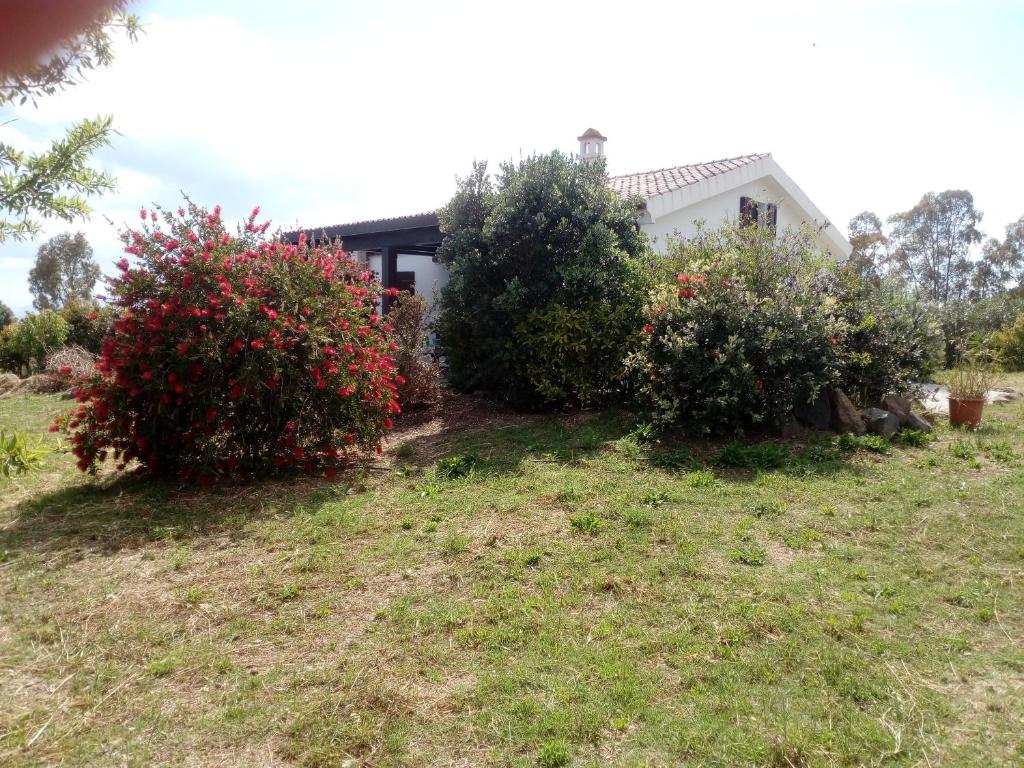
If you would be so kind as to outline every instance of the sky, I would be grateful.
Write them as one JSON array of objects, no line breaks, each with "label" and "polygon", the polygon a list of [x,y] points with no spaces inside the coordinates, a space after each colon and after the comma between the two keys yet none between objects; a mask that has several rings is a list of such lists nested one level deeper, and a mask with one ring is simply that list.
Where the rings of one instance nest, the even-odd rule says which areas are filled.
[{"label": "sky", "polygon": [[599,2],[396,2],[135,0],[146,31],[135,44],[120,41],[112,67],[91,73],[86,82],[33,105],[0,109],[0,141],[26,150],[41,149],[80,118],[111,113],[118,131],[109,147],[95,154],[95,164],[117,176],[118,189],[96,200],[89,222],[51,222],[35,242],[0,244],[0,299],[21,314],[32,306],[26,279],[41,241],[64,230],[85,232],[105,273],[121,255],[117,229],[137,219],[139,206],[177,207],[183,193],[202,205],[222,204],[226,216],[242,218],[257,204],[276,225],[312,227],[433,210],[446,202],[475,159],[497,163],[537,152],[578,150],[577,136],[590,126],[607,135],[606,154],[612,175],[767,151],[844,233],[850,218],[866,209],[884,216],[911,208],[928,190],[969,189],[984,216],[983,230],[993,237],[1024,213],[1024,3],[1020,0],[959,2],[894,0]]}]

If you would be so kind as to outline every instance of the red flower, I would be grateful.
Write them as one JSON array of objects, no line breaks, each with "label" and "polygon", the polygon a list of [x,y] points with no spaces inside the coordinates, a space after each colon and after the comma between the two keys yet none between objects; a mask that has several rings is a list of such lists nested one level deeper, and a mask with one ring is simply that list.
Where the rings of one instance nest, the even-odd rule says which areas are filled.
[{"label": "red flower", "polygon": [[643,328],[643,332],[647,334],[653,334],[654,330],[654,329],[653,325],[649,324],[645,324]]},{"label": "red flower", "polygon": [[261,340],[255,339],[250,342],[250,347],[255,350],[263,349],[263,344]]}]

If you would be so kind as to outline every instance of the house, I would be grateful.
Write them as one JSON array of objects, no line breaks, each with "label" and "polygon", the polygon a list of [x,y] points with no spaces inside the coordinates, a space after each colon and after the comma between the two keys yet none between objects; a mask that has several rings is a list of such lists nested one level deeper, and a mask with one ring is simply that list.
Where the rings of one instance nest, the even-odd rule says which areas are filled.
[{"label": "house", "polygon": [[[772,158],[771,153],[764,153],[609,177],[609,186],[623,196],[637,195],[645,201],[637,223],[651,238],[655,250],[664,252],[669,235],[693,236],[700,220],[710,225],[736,219],[780,229],[809,224],[816,228],[819,246],[841,261],[850,255],[851,244]],[[417,292],[432,302],[435,292],[448,280],[445,268],[437,262],[436,253],[442,239],[435,211],[408,216],[351,223],[311,229],[315,237],[340,238],[347,252],[364,261],[379,275],[384,286]],[[606,138],[593,128],[578,137],[581,159],[604,158]],[[298,232],[286,234],[295,242]]]}]

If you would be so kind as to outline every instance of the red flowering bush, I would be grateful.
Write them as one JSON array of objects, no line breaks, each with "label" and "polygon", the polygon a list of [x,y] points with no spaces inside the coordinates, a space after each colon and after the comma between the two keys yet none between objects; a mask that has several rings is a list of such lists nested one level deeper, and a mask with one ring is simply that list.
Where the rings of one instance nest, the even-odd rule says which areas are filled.
[{"label": "red flowering bush", "polygon": [[701,231],[694,239],[672,243],[665,261],[665,284],[653,294],[644,326],[638,330],[640,349],[627,361],[660,424],[676,423],[700,434],[726,434],[779,429],[796,404],[812,400],[819,391],[836,380],[842,361],[843,322],[833,293],[836,265],[816,250],[812,232],[775,234],[758,228],[725,227],[715,231]]},{"label": "red flowering bush", "polygon": [[234,235],[225,230],[218,207],[211,213],[190,203],[176,214],[142,210],[140,230],[121,233],[128,257],[117,263],[121,274],[108,282],[116,315],[112,332],[104,339],[95,374],[77,383],[78,408],[58,420],[54,427],[68,430],[80,470],[91,471],[110,457],[121,470],[133,459],[152,475],[173,475],[202,481],[233,473],[253,474],[297,468],[328,473],[354,448],[377,448],[398,407],[390,328],[373,310],[381,288],[338,247],[325,249],[274,242],[265,235],[270,222],[257,224],[258,207]]}]

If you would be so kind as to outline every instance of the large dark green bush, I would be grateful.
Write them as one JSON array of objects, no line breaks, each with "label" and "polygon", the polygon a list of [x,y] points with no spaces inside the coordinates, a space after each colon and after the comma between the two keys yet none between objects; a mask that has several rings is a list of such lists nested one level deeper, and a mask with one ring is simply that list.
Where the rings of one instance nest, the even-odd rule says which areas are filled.
[{"label": "large dark green bush", "polygon": [[833,294],[836,266],[814,246],[813,231],[788,232],[778,236],[760,227],[725,227],[715,230],[701,229],[692,239],[672,241],[660,271],[664,278],[648,309],[640,350],[631,356],[629,365],[640,381],[658,423],[680,425],[699,434],[729,434],[780,429],[796,403],[809,400],[835,380],[842,361],[840,343],[842,327]]},{"label": "large dark green bush", "polygon": [[[643,261],[649,250],[636,222],[638,200],[625,200],[608,189],[604,162],[583,162],[558,152],[503,165],[495,184],[479,164],[470,178],[461,181],[456,195],[439,215],[444,241],[438,255],[450,271],[450,280],[444,289],[437,328],[449,368],[449,383],[458,390],[487,392],[523,408],[595,402],[621,386],[616,361],[624,359],[640,319],[645,287]],[[615,307],[614,318],[602,317],[603,331],[599,339],[591,327],[574,332],[584,317],[591,317],[603,307]]]},{"label": "large dark green bush", "polygon": [[937,313],[931,305],[909,297],[897,287],[884,284],[876,287],[849,270],[843,270],[836,281],[836,295],[839,300],[839,312],[844,324],[841,340],[842,361],[837,384],[854,400],[863,405],[875,405],[886,392],[903,392],[914,382],[927,381],[942,364],[943,338]]}]

